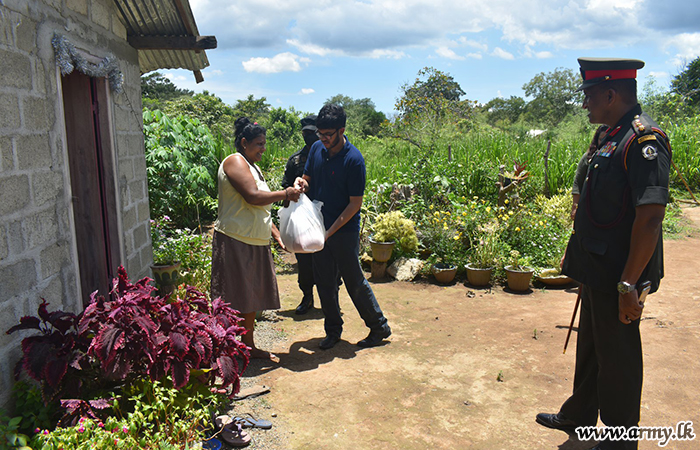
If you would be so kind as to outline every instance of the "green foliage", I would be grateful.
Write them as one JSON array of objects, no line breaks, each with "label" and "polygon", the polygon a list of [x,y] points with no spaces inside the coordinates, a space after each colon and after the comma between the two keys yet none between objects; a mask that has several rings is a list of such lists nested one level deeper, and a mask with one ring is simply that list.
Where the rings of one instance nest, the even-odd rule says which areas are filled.
[{"label": "green foliage", "polygon": [[43,400],[40,386],[29,381],[20,380],[15,382],[13,388],[14,410],[22,416],[21,431],[26,434],[30,434],[34,432],[38,429],[44,429],[52,427],[60,416],[58,407],[58,403],[54,402],[47,404]]},{"label": "green foliage", "polygon": [[395,242],[397,250],[402,254],[409,254],[416,251],[418,244],[418,239],[416,234],[415,225],[413,221],[405,217],[401,211],[392,211],[383,214],[379,214],[372,225],[373,239],[376,242]]},{"label": "green foliage", "polygon": [[246,99],[238,100],[236,104],[233,108],[234,110],[234,116],[237,118],[242,117],[246,117],[254,122],[265,123],[270,111],[270,104],[267,103],[267,99],[263,97],[256,99],[251,93]]},{"label": "green foliage", "polygon": [[141,87],[142,99],[144,108],[155,109],[159,109],[168,101],[181,97],[192,97],[193,91],[178,88],[168,79],[158,72],[153,73],[141,76]]},{"label": "green foliage", "polygon": [[680,95],[684,102],[696,109],[700,104],[700,57],[696,57],[694,60],[687,64],[684,70],[673,78],[671,82],[671,92]]},{"label": "green foliage", "polygon": [[486,113],[490,124],[501,128],[511,124],[516,123],[524,112],[526,107],[526,101],[520,97],[512,96],[509,99],[495,98],[490,101],[483,106],[482,109]]},{"label": "green foliage", "polygon": [[171,216],[175,228],[196,228],[214,219],[217,205],[217,174],[219,162],[216,156],[221,144],[213,138],[208,128],[195,119],[177,115],[173,120],[161,112],[145,110],[143,114],[147,169],[151,217]]},{"label": "green foliage", "polygon": [[[207,127],[213,135],[225,142],[229,149],[233,148],[234,135],[235,129],[236,111],[230,106],[226,104],[218,97],[206,91],[202,93],[189,97],[183,97],[164,103],[161,109],[163,113],[169,117],[177,117],[181,115],[191,119],[195,119]],[[231,154],[231,149],[227,153]]]},{"label": "green foliage", "polygon": [[26,435],[20,432],[20,425],[23,419],[21,416],[13,417],[11,418],[7,416],[4,410],[0,409],[0,449],[9,449],[32,450],[27,444],[29,443],[29,437]]},{"label": "green foliage", "polygon": [[430,149],[434,148],[439,139],[452,136],[470,127],[472,111],[475,103],[467,100],[460,100],[465,93],[457,82],[448,74],[431,67],[425,67],[418,72],[418,76],[412,85],[405,84],[400,88],[403,93],[396,103],[395,107],[399,114],[392,123],[386,122],[385,126],[388,134],[411,143],[421,149]]},{"label": "green foliage", "polygon": [[580,105],[581,94],[575,91],[580,83],[580,77],[572,69],[558,68],[552,72],[546,73],[542,72],[534,77],[522,87],[526,96],[534,99],[527,104],[526,110],[532,121],[541,123],[547,126],[555,126],[569,114]]},{"label": "green foliage", "polygon": [[43,429],[34,436],[32,442],[36,449],[49,450],[69,449],[80,450],[107,449],[150,449],[154,450],[181,449],[200,441],[203,437],[202,431],[206,429],[210,421],[210,412],[223,405],[222,396],[214,393],[195,384],[191,384],[182,390],[177,390],[167,383],[154,382],[145,377],[141,382],[130,385],[125,391],[122,400],[116,403],[117,414],[102,421],[85,418],[80,419],[76,425],[53,430]]},{"label": "green foliage", "polygon": [[267,121],[265,125],[267,132],[266,136],[268,145],[276,145],[282,147],[297,147],[301,148],[304,145],[301,133],[300,115],[294,109],[288,110],[281,108],[273,108],[269,113]]},{"label": "green foliage", "polygon": [[382,125],[386,120],[386,116],[381,112],[376,110],[375,104],[369,98],[355,99],[343,95],[339,94],[326,100],[325,104],[335,104],[343,107],[347,116],[347,123],[346,128],[348,133],[355,135],[364,136],[375,135],[379,134]]}]

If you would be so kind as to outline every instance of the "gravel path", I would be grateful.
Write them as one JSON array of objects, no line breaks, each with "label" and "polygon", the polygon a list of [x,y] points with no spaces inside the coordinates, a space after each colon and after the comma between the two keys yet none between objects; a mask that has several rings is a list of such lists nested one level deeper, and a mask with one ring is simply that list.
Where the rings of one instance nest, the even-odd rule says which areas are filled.
[{"label": "gravel path", "polygon": [[[249,414],[256,418],[268,420],[273,423],[272,429],[267,430],[254,428],[245,430],[252,436],[251,444],[246,448],[255,449],[278,450],[289,450],[289,432],[283,418],[278,416],[275,410],[268,402],[265,395],[248,398],[232,402],[231,408],[227,413],[232,416],[244,416]],[[256,322],[255,338],[256,346],[263,349],[271,349],[281,342],[285,341],[289,338],[275,328],[275,324],[281,320],[274,311],[264,311],[262,317]],[[241,380],[241,389],[264,384],[260,379],[265,372],[266,362],[252,359]]]}]

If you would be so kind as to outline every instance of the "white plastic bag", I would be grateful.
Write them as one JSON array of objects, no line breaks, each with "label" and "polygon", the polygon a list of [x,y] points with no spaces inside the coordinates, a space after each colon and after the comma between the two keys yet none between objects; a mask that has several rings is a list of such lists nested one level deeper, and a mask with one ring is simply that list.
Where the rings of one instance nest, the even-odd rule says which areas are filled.
[{"label": "white plastic bag", "polygon": [[281,208],[278,213],[280,221],[280,228],[281,239],[288,251],[295,253],[313,253],[323,249],[325,240],[325,230],[321,208],[324,203],[316,201],[312,201],[304,194],[302,194],[297,202],[291,202],[287,208]]}]

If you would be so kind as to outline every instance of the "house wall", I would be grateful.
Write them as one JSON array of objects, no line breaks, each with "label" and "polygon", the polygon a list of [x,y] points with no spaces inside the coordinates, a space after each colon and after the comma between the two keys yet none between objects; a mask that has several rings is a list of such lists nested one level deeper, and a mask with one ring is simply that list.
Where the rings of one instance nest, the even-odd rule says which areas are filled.
[{"label": "house wall", "polygon": [[113,147],[119,212],[121,260],[132,280],[148,275],[152,257],[149,232],[149,213],[141,111],[140,80],[137,52],[126,43],[126,31],[111,0],[1,0],[0,5],[0,406],[7,403],[13,382],[13,368],[20,355],[20,341],[26,335],[21,332],[9,336],[4,333],[24,315],[35,315],[42,296],[50,303],[50,308],[78,312],[82,307],[73,222],[60,78],[51,41],[55,32],[62,34],[79,49],[100,59],[111,53],[119,60],[119,67],[124,76],[124,93],[110,93]]}]

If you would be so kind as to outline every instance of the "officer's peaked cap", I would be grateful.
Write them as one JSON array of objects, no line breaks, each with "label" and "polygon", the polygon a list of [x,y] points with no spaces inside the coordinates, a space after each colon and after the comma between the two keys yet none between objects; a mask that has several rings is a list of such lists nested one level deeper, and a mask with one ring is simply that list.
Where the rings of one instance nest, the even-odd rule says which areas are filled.
[{"label": "officer's peaked cap", "polygon": [[313,132],[317,132],[316,121],[317,115],[313,114],[306,117],[302,118],[300,122],[302,127],[302,131],[308,130]]},{"label": "officer's peaked cap", "polygon": [[635,79],[637,75],[637,70],[643,68],[645,64],[643,61],[634,59],[598,58],[578,58],[583,82],[576,91],[580,91],[606,81],[622,79]]}]

